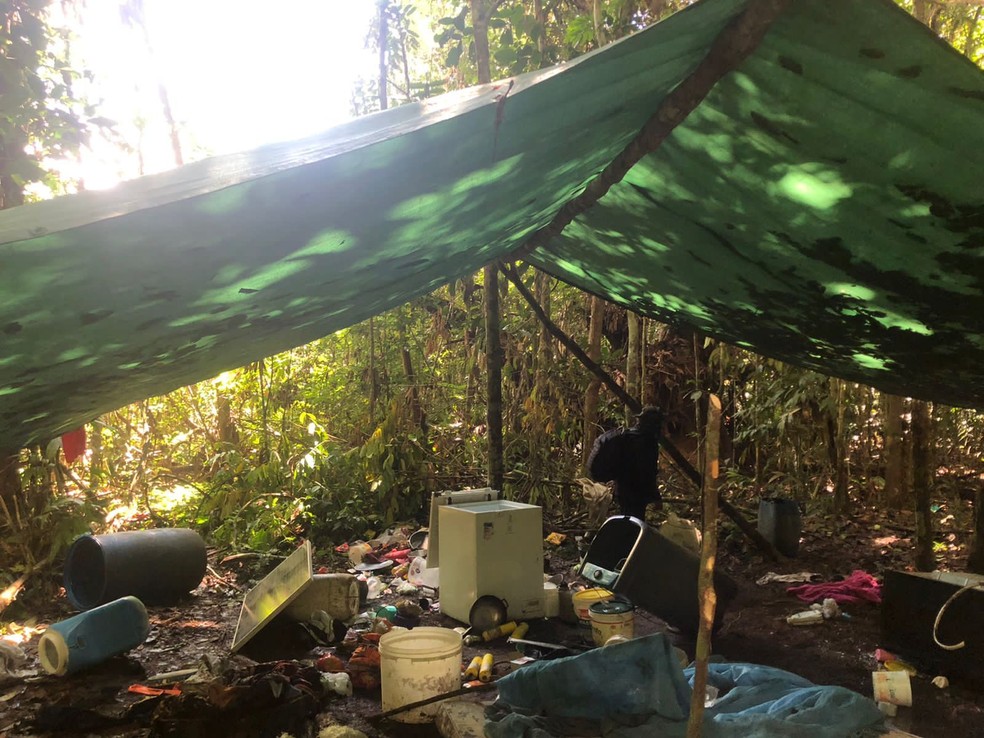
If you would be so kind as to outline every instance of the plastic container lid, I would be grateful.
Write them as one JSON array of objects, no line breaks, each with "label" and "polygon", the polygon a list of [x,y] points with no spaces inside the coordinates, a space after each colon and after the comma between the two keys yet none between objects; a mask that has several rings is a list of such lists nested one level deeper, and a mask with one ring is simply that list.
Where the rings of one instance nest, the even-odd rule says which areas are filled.
[{"label": "plastic container lid", "polygon": [[610,601],[596,602],[589,606],[589,612],[593,614],[602,615],[610,615],[625,614],[634,610],[634,606],[630,603],[624,601],[614,600],[608,600]]}]

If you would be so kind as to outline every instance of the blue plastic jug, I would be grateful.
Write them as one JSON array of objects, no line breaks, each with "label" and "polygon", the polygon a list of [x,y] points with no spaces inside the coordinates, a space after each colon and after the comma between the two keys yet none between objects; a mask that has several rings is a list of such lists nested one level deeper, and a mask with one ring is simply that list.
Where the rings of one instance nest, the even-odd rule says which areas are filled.
[{"label": "blue plastic jug", "polygon": [[42,666],[49,674],[62,675],[75,672],[97,664],[142,644],[146,639],[150,630],[147,612],[142,602],[134,596],[127,596],[49,626],[39,641],[39,658]]}]

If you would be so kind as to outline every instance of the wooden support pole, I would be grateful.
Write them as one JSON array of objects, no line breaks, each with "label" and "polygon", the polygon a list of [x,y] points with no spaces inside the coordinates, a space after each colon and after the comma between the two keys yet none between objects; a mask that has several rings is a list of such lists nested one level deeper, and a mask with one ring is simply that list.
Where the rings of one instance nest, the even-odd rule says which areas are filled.
[{"label": "wooden support pole", "polygon": [[716,607],[716,592],[714,588],[713,578],[717,549],[717,528],[720,431],[722,410],[720,399],[712,393],[708,399],[705,451],[705,463],[704,486],[702,491],[704,515],[703,522],[701,559],[698,577],[699,627],[696,645],[694,679],[686,738],[701,738],[708,666],[711,649],[711,639]]},{"label": "wooden support pole", "polygon": [[[604,369],[591,359],[579,345],[550,320],[520,278],[512,264],[501,263],[500,268],[505,276],[515,287],[550,333],[563,345],[612,392],[623,403],[637,412],[641,411],[642,405],[638,400],[627,393]],[[742,516],[740,512],[722,496],[719,500],[720,509],[755,543],[764,554],[774,561],[778,561],[780,557],[775,547],[760,534],[757,529]],[[700,489],[702,485],[701,475],[674,445],[665,437],[660,440],[660,448],[682,472],[689,479]]]}]

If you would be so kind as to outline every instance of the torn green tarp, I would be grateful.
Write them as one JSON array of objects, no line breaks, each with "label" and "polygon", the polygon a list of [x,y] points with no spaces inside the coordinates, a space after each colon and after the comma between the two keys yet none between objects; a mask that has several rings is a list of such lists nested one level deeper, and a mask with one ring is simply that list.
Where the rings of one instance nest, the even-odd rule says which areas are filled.
[{"label": "torn green tarp", "polygon": [[[618,155],[665,98],[703,59],[715,38],[747,5],[739,0],[703,0],[650,29],[565,65],[516,78],[497,131],[495,110],[505,84],[481,86],[360,119],[311,139],[210,159],[101,192],[90,192],[0,212],[0,449],[59,434],[118,406],[182,386],[349,326],[515,252]],[[596,205],[527,259],[559,277],[659,319],[686,321],[711,334],[769,355],[895,392],[960,405],[984,406],[984,184],[984,75],[887,0],[795,0],[778,20],[755,53],[721,81],[687,121]]]}]

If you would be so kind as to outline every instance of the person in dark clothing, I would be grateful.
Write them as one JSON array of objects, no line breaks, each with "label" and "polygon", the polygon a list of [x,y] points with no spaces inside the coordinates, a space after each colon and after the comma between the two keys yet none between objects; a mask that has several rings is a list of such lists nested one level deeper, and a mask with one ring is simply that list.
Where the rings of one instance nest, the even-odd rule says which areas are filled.
[{"label": "person in dark clothing", "polygon": [[614,481],[614,495],[619,505],[621,514],[632,516],[644,521],[647,506],[652,502],[661,508],[661,499],[657,485],[659,446],[662,424],[662,412],[654,406],[646,406],[637,416],[636,424],[631,428],[619,428],[608,431],[597,438],[593,446],[588,462],[588,473],[595,481],[604,482]]}]

